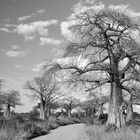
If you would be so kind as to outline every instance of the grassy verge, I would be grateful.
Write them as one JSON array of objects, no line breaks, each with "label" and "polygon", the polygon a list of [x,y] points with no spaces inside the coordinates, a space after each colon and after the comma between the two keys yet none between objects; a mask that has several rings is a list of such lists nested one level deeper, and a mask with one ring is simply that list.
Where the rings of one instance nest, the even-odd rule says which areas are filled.
[{"label": "grassy verge", "polygon": [[132,126],[132,125],[127,127],[127,128],[114,131],[108,131],[105,125],[98,126],[96,125],[87,125],[86,130],[87,135],[88,133],[89,140],[140,140],[140,127],[136,126]]},{"label": "grassy verge", "polygon": [[51,117],[47,120],[44,121],[39,119],[31,119],[25,120],[24,118],[20,117],[10,118],[12,119],[7,120],[3,118],[0,119],[0,140],[27,140],[43,135],[47,134],[50,130],[57,128],[57,127],[66,125],[71,124],[77,123],[81,122],[77,119],[75,118],[71,118],[60,116],[62,117]]}]

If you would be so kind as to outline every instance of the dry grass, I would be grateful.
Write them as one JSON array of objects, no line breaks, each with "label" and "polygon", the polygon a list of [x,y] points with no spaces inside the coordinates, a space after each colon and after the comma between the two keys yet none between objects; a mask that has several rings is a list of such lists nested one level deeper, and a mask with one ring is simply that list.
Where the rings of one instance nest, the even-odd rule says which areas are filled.
[{"label": "dry grass", "polygon": [[29,139],[37,137],[43,135],[47,134],[50,130],[54,129],[60,126],[76,123],[78,123],[77,119],[65,117],[60,116],[62,117],[57,118],[55,117],[51,117],[47,120],[34,119],[26,120],[22,119],[18,117],[14,118],[12,118],[9,120],[4,119],[4,118],[0,120],[0,140],[18,140]]},{"label": "dry grass", "polygon": [[89,137],[89,140],[140,140],[140,129],[139,129],[135,132],[129,128],[119,130],[107,132],[105,130],[105,126],[97,126],[93,125],[91,126],[87,126],[86,131]]}]

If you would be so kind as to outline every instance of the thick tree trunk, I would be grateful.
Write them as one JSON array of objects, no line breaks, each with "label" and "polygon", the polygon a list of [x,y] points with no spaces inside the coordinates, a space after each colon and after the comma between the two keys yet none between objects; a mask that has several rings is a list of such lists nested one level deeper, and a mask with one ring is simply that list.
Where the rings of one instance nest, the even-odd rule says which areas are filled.
[{"label": "thick tree trunk", "polygon": [[5,118],[9,119],[10,117],[10,105],[8,103],[5,108],[4,115]]},{"label": "thick tree trunk", "polygon": [[45,105],[43,101],[41,101],[40,108],[40,119],[41,119],[45,120],[46,116],[45,115]]},{"label": "thick tree trunk", "polygon": [[68,110],[67,112],[69,119],[71,116],[71,110]]},{"label": "thick tree trunk", "polygon": [[110,69],[112,71],[108,74],[110,74],[111,85],[110,90],[110,99],[109,103],[108,116],[107,125],[113,125],[117,127],[118,128],[120,128],[124,126],[125,125],[124,121],[125,119],[123,115],[123,106],[122,108],[123,102],[122,91],[121,87],[120,78],[119,72],[118,65],[119,62],[117,57],[115,56],[114,55],[111,49],[109,48],[110,64]]},{"label": "thick tree trunk", "polygon": [[123,119],[122,121],[121,117],[122,119],[120,109],[123,102],[122,92],[120,87],[114,82],[112,82],[111,85],[111,92],[109,105],[108,116],[107,125],[114,125],[118,128],[123,127],[124,123],[123,125]]},{"label": "thick tree trunk", "polygon": [[48,106],[46,110],[46,117],[49,118],[50,116],[50,107]]}]

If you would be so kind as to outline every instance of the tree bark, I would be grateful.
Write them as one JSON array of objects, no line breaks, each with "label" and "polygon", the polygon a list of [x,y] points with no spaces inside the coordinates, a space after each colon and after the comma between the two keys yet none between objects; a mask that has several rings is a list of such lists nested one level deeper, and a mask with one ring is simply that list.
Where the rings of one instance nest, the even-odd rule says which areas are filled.
[{"label": "tree bark", "polygon": [[46,110],[46,117],[49,118],[50,116],[50,107],[48,106]]},{"label": "tree bark", "polygon": [[10,117],[10,105],[8,103],[5,108],[4,117],[7,119],[11,118]]},{"label": "tree bark", "polygon": [[122,92],[121,89],[117,84],[118,83],[113,82],[112,84],[111,82],[111,92],[109,105],[108,116],[107,125],[114,125],[118,128],[121,128],[123,124],[121,118],[120,109],[123,102]]},{"label": "tree bark", "polygon": [[110,75],[111,82],[110,93],[110,99],[109,103],[108,116],[107,125],[114,125],[118,128],[119,128],[123,127],[124,123],[123,125],[123,117],[122,110],[119,109],[121,108],[123,101],[122,92],[120,80],[118,66],[118,60],[111,52],[110,57],[111,72]]},{"label": "tree bark", "polygon": [[68,114],[69,119],[71,116],[71,110],[68,110],[67,112]]},{"label": "tree bark", "polygon": [[40,119],[41,119],[45,120],[46,116],[45,115],[45,106],[44,101],[41,101],[40,106]]}]

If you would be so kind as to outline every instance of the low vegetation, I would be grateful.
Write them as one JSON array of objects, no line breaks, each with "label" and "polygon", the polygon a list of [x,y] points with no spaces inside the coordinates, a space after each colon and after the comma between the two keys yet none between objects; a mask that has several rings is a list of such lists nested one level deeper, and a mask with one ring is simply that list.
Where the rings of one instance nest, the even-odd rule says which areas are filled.
[{"label": "low vegetation", "polygon": [[3,118],[0,119],[0,140],[26,140],[30,139],[43,135],[47,134],[50,130],[57,128],[57,127],[80,122],[78,119],[74,118],[70,118],[62,116],[56,117],[51,117],[47,120],[43,120],[35,118],[33,119],[25,117],[25,116],[18,115],[13,117],[12,117],[9,119],[8,120]]},{"label": "low vegetation", "polygon": [[140,115],[138,113],[134,113],[134,118],[133,122],[126,123],[126,127],[119,129],[114,125],[105,125],[106,121],[107,121],[106,116],[106,114],[101,117],[101,119],[93,118],[92,119],[90,118],[86,119],[86,124],[87,124],[86,128],[86,132],[89,138],[89,140],[139,140],[140,138]]},{"label": "low vegetation", "polygon": [[105,126],[104,126],[90,125],[92,126],[88,126],[86,129],[86,131],[89,137],[89,140],[139,140],[140,138],[140,129],[136,129],[138,130],[136,132],[130,128],[129,127],[125,129],[119,129],[115,131],[111,131],[109,132],[107,131]]}]

